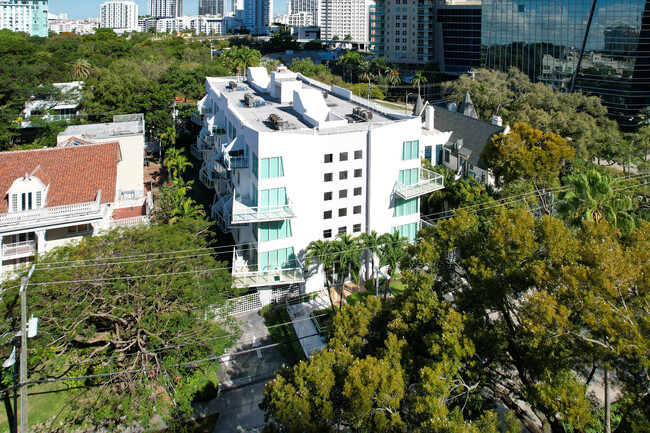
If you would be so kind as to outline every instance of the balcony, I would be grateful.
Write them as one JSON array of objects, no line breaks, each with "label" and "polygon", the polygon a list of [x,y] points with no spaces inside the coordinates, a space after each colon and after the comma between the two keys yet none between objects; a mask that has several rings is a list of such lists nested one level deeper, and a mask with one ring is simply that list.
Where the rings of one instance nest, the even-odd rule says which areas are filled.
[{"label": "balcony", "polygon": [[232,198],[232,194],[228,194],[212,205],[211,210],[211,215],[212,219],[216,221],[220,229],[225,233],[231,233],[231,222]]},{"label": "balcony", "polygon": [[190,150],[190,154],[196,158],[200,161],[202,161],[204,158],[203,152],[201,150],[200,151],[196,145],[191,145]]},{"label": "balcony", "polygon": [[202,151],[206,150],[210,150],[214,148],[217,143],[217,141],[216,136],[206,134],[202,132],[199,137],[199,139],[196,144],[197,148]]},{"label": "balcony", "polygon": [[248,168],[248,156],[243,153],[245,151],[241,150],[239,151],[227,151],[219,154],[217,158],[214,159],[213,164],[213,168],[219,177],[226,179],[230,179],[230,171],[233,169]]},{"label": "balcony", "polygon": [[395,186],[395,193],[403,199],[408,199],[426,194],[443,189],[444,187],[444,176],[424,168],[420,168],[418,183],[406,185],[398,181]]},{"label": "balcony", "polygon": [[203,125],[203,117],[199,114],[197,112],[193,112],[191,115],[191,121],[195,124],[201,126]]},{"label": "balcony", "polygon": [[34,240],[19,242],[8,244],[2,244],[2,259],[5,260],[21,258],[32,256],[36,251],[36,243]]},{"label": "balcony", "polygon": [[249,197],[240,197],[236,196],[232,208],[232,224],[242,224],[265,221],[276,221],[293,218],[295,217],[295,209],[292,201],[288,198],[286,204],[282,204],[265,206],[256,206]]},{"label": "balcony", "polygon": [[16,212],[10,212],[0,216],[0,233],[8,233],[26,227],[35,228],[39,226],[44,226],[61,223],[86,222],[92,219],[96,220],[102,218],[106,212],[107,207],[101,205],[101,195],[99,191],[97,200],[92,202],[83,203],[53,207],[48,207]]},{"label": "balcony", "polygon": [[200,180],[207,188],[212,189],[215,187],[215,181],[217,180],[215,174],[210,165],[204,163],[200,170],[199,177]]},{"label": "balcony", "polygon": [[302,268],[298,267],[297,268],[279,269],[257,271],[239,272],[233,272],[233,286],[237,288],[276,285],[298,283],[304,282],[303,272]]}]

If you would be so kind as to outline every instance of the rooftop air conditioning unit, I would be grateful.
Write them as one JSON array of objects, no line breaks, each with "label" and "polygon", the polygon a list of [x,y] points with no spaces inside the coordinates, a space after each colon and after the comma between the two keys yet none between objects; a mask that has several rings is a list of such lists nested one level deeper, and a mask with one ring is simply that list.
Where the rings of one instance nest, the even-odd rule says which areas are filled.
[{"label": "rooftop air conditioning unit", "polygon": [[250,107],[252,107],[254,104],[255,100],[255,96],[251,93],[246,93],[244,96],[244,100],[245,106]]},{"label": "rooftop air conditioning unit", "polygon": [[276,130],[283,130],[285,125],[285,121],[277,115],[275,114],[270,114],[268,119],[269,121]]},{"label": "rooftop air conditioning unit", "polygon": [[229,84],[230,89],[233,90],[237,88],[237,82],[233,81],[230,81]]}]

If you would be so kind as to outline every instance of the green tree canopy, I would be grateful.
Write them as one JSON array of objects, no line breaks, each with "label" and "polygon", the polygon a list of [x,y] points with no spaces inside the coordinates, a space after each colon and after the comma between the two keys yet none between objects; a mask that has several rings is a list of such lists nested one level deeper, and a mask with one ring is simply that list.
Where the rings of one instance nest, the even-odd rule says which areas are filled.
[{"label": "green tree canopy", "polygon": [[[235,295],[227,268],[205,249],[209,240],[206,235],[207,223],[196,220],[185,220],[177,224],[114,230],[98,236],[86,236],[78,244],[56,248],[40,259],[31,278],[27,296],[29,313],[40,318],[39,337],[30,340],[30,379],[82,377],[65,383],[72,388],[62,397],[68,399],[65,424],[82,427],[102,424],[109,427],[134,422],[146,427],[154,414],[160,414],[171,423],[178,411],[188,412],[198,382],[207,372],[216,372],[217,364],[205,363],[198,369],[187,367],[187,362],[208,358],[222,352],[229,339],[215,338],[225,334],[214,320],[214,308],[222,303],[225,297]],[[3,292],[0,308],[3,318],[2,333],[15,330],[20,322],[18,290],[8,289]],[[8,356],[7,346],[1,346],[2,356]],[[2,376],[5,387],[12,380],[7,376]],[[16,285],[14,280],[5,287]]]}]

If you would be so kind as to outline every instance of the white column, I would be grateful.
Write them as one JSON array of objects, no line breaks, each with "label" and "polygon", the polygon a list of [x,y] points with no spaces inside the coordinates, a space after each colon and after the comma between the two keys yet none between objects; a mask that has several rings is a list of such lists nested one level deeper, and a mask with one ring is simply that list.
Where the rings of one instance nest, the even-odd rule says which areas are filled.
[{"label": "white column", "polygon": [[36,232],[35,230],[36,238],[36,244],[37,254],[41,254],[45,252],[46,238],[46,230],[37,230]]},{"label": "white column", "polygon": [[100,226],[100,222],[92,222],[91,224],[93,231],[92,235],[95,236],[99,235]]}]

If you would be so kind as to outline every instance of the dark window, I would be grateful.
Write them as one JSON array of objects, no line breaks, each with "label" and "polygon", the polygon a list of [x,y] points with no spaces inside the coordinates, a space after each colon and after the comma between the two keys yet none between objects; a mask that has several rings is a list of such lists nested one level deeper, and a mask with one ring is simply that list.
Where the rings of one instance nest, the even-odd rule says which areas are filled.
[{"label": "dark window", "polygon": [[345,189],[339,191],[339,198],[346,198],[347,196],[347,190]]},{"label": "dark window", "polygon": [[361,230],[361,224],[354,224],[353,228],[353,232],[356,233],[360,232]]},{"label": "dark window", "polygon": [[327,163],[332,163],[333,161],[333,154],[325,154],[324,157],[324,162]]},{"label": "dark window", "polygon": [[332,192],[325,192],[324,195],[324,199],[325,201],[332,200],[333,194]]},{"label": "dark window", "polygon": [[328,229],[323,231],[323,238],[331,238],[332,236],[332,230],[330,229]]},{"label": "dark window", "polygon": [[323,218],[326,219],[331,219],[332,217],[332,211],[325,211],[323,215]]},{"label": "dark window", "polygon": [[362,157],[362,150],[356,150],[354,153],[354,159],[361,159]]},{"label": "dark window", "polygon": [[348,174],[347,171],[340,171],[339,174],[339,180],[344,180],[348,178]]},{"label": "dark window", "polygon": [[356,187],[358,188],[354,188],[354,196],[360,196],[362,193],[362,188],[360,187]]},{"label": "dark window", "polygon": [[362,176],[362,169],[355,169],[354,172],[354,177],[357,178]]},{"label": "dark window", "polygon": [[347,233],[347,229],[344,225],[343,227],[339,227],[338,232],[338,234],[345,234]]},{"label": "dark window", "polygon": [[339,156],[339,160],[342,161],[347,161],[348,159],[348,152],[341,152]]},{"label": "dark window", "polygon": [[333,174],[331,173],[325,173],[324,176],[324,181],[327,182],[331,182],[333,179]]},{"label": "dark window", "polygon": [[356,205],[358,206],[354,206],[353,211],[354,214],[360,214],[361,212],[361,205]]},{"label": "dark window", "polygon": [[347,215],[347,208],[340,208],[338,212],[339,217],[343,217]]}]

